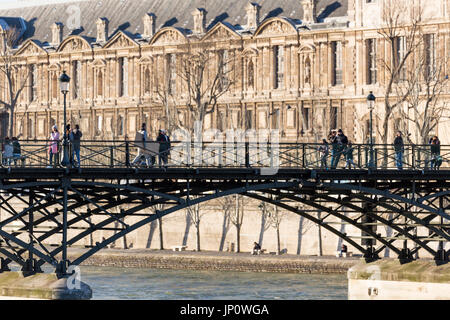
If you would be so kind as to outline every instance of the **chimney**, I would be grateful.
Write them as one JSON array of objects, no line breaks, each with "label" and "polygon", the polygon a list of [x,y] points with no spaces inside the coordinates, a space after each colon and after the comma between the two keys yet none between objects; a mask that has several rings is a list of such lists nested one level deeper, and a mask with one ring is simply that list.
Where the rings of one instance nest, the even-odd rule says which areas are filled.
[{"label": "chimney", "polygon": [[317,18],[316,15],[316,4],[317,0],[301,0],[301,4],[303,8],[304,15],[303,16],[303,21],[301,21],[305,24],[310,24],[315,23]]},{"label": "chimney", "polygon": [[144,38],[152,38],[155,33],[155,26],[156,16],[152,13],[146,13],[142,19],[144,28],[143,35]]},{"label": "chimney", "polygon": [[96,23],[97,25],[97,37],[96,41],[99,42],[106,42],[108,39],[108,19],[104,18],[99,18]]},{"label": "chimney", "polygon": [[56,22],[51,26],[52,36],[52,40],[51,45],[55,47],[57,47],[61,44],[63,37],[63,24],[58,22]]},{"label": "chimney", "polygon": [[193,29],[194,34],[204,34],[206,31],[206,14],[207,14],[206,10],[201,8],[196,8],[192,13],[194,21],[194,31]]},{"label": "chimney", "polygon": [[250,29],[255,29],[258,27],[259,21],[259,15],[260,7],[259,5],[255,3],[249,2],[247,6],[246,5],[247,19],[247,28]]}]

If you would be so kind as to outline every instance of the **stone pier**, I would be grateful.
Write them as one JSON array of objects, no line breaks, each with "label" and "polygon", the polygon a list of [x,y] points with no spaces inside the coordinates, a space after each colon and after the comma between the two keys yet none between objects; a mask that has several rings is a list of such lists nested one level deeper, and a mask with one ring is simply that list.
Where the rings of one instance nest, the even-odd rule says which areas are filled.
[{"label": "stone pier", "polygon": [[396,259],[384,259],[370,263],[366,263],[362,261],[348,270],[348,296],[349,300],[450,300],[450,263],[437,263],[432,260],[419,260],[402,264]]},{"label": "stone pier", "polygon": [[67,276],[61,277],[54,273],[39,273],[29,274],[22,272],[7,271],[0,273],[0,300],[15,299],[32,299],[59,300],[63,299],[74,300],[84,300],[92,298],[92,290],[88,285],[76,279],[75,276]]}]

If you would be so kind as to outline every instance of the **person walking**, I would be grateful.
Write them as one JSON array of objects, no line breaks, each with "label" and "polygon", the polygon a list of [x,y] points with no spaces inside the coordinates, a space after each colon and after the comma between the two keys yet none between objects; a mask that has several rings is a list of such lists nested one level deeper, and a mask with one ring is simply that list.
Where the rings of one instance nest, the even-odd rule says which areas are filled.
[{"label": "person walking", "polygon": [[12,161],[13,155],[13,147],[9,138],[10,137],[6,137],[4,141],[3,147],[2,158],[2,164],[6,166],[10,166]]},{"label": "person walking", "polygon": [[353,147],[351,142],[348,142],[348,144],[345,150],[346,168],[351,169],[353,164],[353,168],[356,168],[356,165],[353,160],[353,155],[354,147]]},{"label": "person walking", "polygon": [[[14,164],[16,167],[17,163],[17,159],[18,161],[21,157],[21,146],[17,138],[15,137],[13,137],[12,140],[13,152],[13,156]],[[23,165],[23,160],[22,163]]]},{"label": "person walking", "polygon": [[60,134],[58,130],[56,125],[55,124],[52,128],[50,139],[49,153],[50,163],[47,167],[48,168],[56,167],[58,164],[58,151],[59,147],[58,146],[60,138]]},{"label": "person walking", "polygon": [[339,147],[338,145],[337,134],[336,130],[332,130],[330,135],[329,136],[329,141],[331,145],[331,161],[330,165],[331,169],[335,169],[334,167],[334,163],[335,163]]},{"label": "person walking", "polygon": [[132,162],[132,165],[136,165],[141,163],[142,157],[144,157],[146,161],[147,166],[150,167],[151,165],[151,160],[148,152],[146,152],[147,132],[146,127],[146,123],[142,123],[141,130],[138,131],[138,134],[140,134],[140,140],[139,142],[137,137],[136,139],[136,143],[142,143],[142,146],[138,147],[138,154]]},{"label": "person walking", "polygon": [[169,157],[171,145],[170,140],[164,129],[160,129],[159,132],[159,136],[158,134],[157,140],[160,144],[159,149],[159,164],[160,168],[162,165],[165,169],[167,168],[168,160],[168,155]]},{"label": "person walking", "polygon": [[348,139],[347,138],[344,134],[342,130],[343,129],[339,129],[337,135],[335,139],[335,154],[334,161],[331,165],[332,169],[336,169],[339,162],[341,156],[344,152],[348,143]]},{"label": "person walking", "polygon": [[320,168],[324,168],[327,170],[328,168],[327,163],[327,159],[329,152],[329,146],[326,139],[323,139],[321,144],[318,149],[320,158]]},{"label": "person walking", "polygon": [[402,170],[403,168],[403,160],[404,148],[404,144],[401,131],[398,131],[394,140],[394,145],[395,157],[396,165],[398,170]]},{"label": "person walking", "polygon": [[71,131],[69,136],[72,148],[72,152],[71,156],[72,164],[75,165],[75,157],[76,155],[77,161],[77,165],[76,165],[79,169],[81,163],[80,156],[80,141],[82,136],[82,132],[79,128],[79,124],[75,125],[75,129]]},{"label": "person walking", "polygon": [[439,169],[439,168],[442,163],[442,159],[440,155],[440,141],[437,136],[433,136],[429,141],[431,146],[430,148],[431,154],[430,169],[435,169],[435,170]]}]

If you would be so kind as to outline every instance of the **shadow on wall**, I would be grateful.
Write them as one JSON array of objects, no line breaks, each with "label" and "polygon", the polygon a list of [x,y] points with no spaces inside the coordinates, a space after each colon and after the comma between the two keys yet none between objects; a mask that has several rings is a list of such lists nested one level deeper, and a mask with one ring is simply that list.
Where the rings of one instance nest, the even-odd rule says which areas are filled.
[{"label": "shadow on wall", "polygon": [[224,246],[226,238],[226,236],[230,228],[230,219],[228,215],[226,214],[223,215],[222,233],[220,241],[219,250],[219,251],[223,251]]},{"label": "shadow on wall", "polygon": [[190,228],[191,224],[191,219],[188,213],[186,211],[185,215],[186,221],[186,225],[184,234],[182,244],[184,246],[188,245],[187,244],[189,233]]},{"label": "shadow on wall", "polygon": [[150,223],[150,226],[146,248],[151,248],[151,244],[153,236],[157,226],[157,221],[155,220]]},{"label": "shadow on wall", "polygon": [[303,229],[304,219],[306,219],[302,216],[300,216],[299,222],[298,235],[297,250],[296,254],[299,255],[300,255],[301,251],[302,241],[303,233]]}]

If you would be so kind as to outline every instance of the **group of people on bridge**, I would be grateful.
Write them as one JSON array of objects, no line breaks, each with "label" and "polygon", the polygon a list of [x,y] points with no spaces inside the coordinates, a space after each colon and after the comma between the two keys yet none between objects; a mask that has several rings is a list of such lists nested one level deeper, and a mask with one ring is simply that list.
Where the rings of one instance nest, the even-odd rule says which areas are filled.
[{"label": "group of people on bridge", "polygon": [[[327,139],[323,139],[322,144],[317,148],[320,156],[320,167],[326,169],[336,169],[340,160],[343,155],[346,163],[345,168],[350,169],[357,167],[353,159],[354,148],[352,142],[348,140],[347,136],[344,134],[342,129],[332,130],[331,131]],[[429,157],[425,160],[425,167],[436,170],[442,165],[443,160],[440,151],[440,139],[436,136],[432,136],[429,141],[430,149]],[[403,140],[401,131],[397,131],[396,136],[393,143],[395,155],[395,164],[398,170],[403,170],[404,158],[405,153]],[[331,147],[331,162],[329,167],[328,165],[328,160],[330,152],[330,145]]]},{"label": "group of people on bridge", "polygon": [[[138,154],[131,162],[127,162],[127,165],[139,167],[143,166],[152,167],[156,164],[156,155],[159,159],[159,167],[167,168],[171,147],[171,142],[166,130],[160,128],[156,141],[149,140],[145,122],[137,133],[132,145],[138,148]],[[319,154],[320,164],[320,168],[329,169],[336,169],[342,156],[344,157],[346,170],[358,167],[353,160],[353,156],[355,148],[344,133],[342,129],[331,130],[327,139],[323,139],[317,150]],[[72,130],[70,124],[66,126],[64,136],[61,137],[56,125],[52,125],[52,131],[49,139],[48,146],[49,163],[47,168],[57,167],[59,164],[59,159],[61,152],[61,141],[67,137],[69,152],[68,151],[70,165],[74,167],[80,167],[81,159],[80,155],[81,139],[83,135],[78,124]],[[14,137],[10,139],[7,137],[3,140],[2,147],[2,166],[11,166],[11,164],[17,165],[17,160],[22,160],[22,166],[26,157],[21,154],[21,146],[18,139]],[[433,136],[429,141],[430,148],[428,154],[423,161],[425,162],[425,168],[435,169],[439,169],[443,161],[440,152],[440,142],[438,136]],[[398,131],[393,142],[393,147],[395,154],[395,164],[398,170],[402,170],[404,162],[405,148],[401,132]],[[331,162],[328,166],[328,159],[331,152]]]}]

